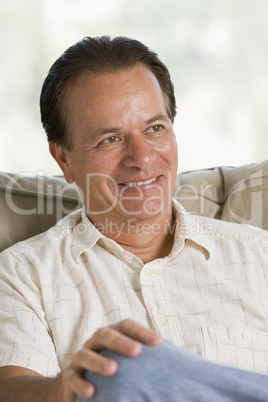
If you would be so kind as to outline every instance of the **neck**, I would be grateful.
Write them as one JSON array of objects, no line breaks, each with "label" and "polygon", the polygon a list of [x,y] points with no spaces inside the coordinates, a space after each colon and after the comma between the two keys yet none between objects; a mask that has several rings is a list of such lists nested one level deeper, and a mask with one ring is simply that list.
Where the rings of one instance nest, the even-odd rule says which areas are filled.
[{"label": "neck", "polygon": [[174,228],[175,220],[172,214],[168,215],[162,215],[151,220],[146,220],[140,221],[134,218],[128,219],[119,223],[106,218],[105,221],[93,222],[99,231],[100,231],[106,236],[117,242],[121,247],[135,255],[141,259],[143,263],[147,263],[157,258],[162,258],[168,256],[173,246],[174,240]]}]

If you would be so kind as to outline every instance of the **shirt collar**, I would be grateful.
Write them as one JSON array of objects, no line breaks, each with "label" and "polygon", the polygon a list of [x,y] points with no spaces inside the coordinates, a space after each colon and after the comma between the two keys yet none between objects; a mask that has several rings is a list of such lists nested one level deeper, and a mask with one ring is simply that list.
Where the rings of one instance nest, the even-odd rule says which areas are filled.
[{"label": "shirt collar", "polygon": [[71,251],[74,259],[78,262],[79,257],[85,250],[93,247],[101,237],[105,237],[97,229],[88,218],[86,214],[85,205],[81,211],[81,218],[79,222],[74,226],[73,231],[73,238],[71,247]]},{"label": "shirt collar", "polygon": [[108,249],[117,249],[123,252],[123,248],[113,240],[109,238],[102,234],[90,220],[86,215],[85,206],[81,209],[81,218],[79,222],[74,226],[73,231],[73,239],[71,247],[71,251],[74,259],[78,263],[79,258],[85,251],[94,247],[97,243],[104,247]]},{"label": "shirt collar", "polygon": [[[209,235],[213,229],[209,219],[189,214],[177,200],[173,199],[173,204],[175,219],[175,227],[174,245],[170,254],[167,258],[174,258],[183,248],[187,239],[192,241],[208,252],[208,259],[212,256],[213,250],[213,246]],[[116,242],[102,234],[89,219],[86,214],[85,207],[83,207],[81,211],[81,220],[73,227],[73,239],[71,247],[72,255],[76,262],[85,250],[90,249],[98,243],[108,248],[123,250]],[[174,228],[169,228],[173,230]]]},{"label": "shirt collar", "polygon": [[199,216],[189,214],[182,206],[177,200],[173,199],[174,214],[176,221],[176,227],[174,241],[174,246],[171,253],[169,257],[171,258],[176,256],[180,252],[184,246],[186,240],[190,240],[203,248],[207,253],[207,259],[211,258],[213,253],[213,246],[211,238],[211,235],[213,231],[213,226],[210,219]]}]

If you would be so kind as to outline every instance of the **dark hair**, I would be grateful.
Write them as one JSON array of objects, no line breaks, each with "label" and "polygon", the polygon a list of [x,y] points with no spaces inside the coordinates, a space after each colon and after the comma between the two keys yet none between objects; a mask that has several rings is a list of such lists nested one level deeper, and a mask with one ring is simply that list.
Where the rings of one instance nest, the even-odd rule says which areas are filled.
[{"label": "dark hair", "polygon": [[148,67],[157,79],[162,90],[165,99],[168,115],[173,123],[176,113],[176,102],[174,94],[174,90],[167,67],[161,62],[156,53],[151,50],[141,42],[124,37],[117,37],[113,39],[107,36],[93,38],[87,37],[67,49],[58,60],[57,59],[50,69],[42,88],[40,99],[41,120],[49,141],[57,144],[70,151],[72,147],[69,131],[70,123],[66,108],[64,108],[64,99],[67,87],[71,80],[83,72],[87,71],[93,74],[98,75],[105,73],[110,73],[131,68],[137,64],[142,63]]}]

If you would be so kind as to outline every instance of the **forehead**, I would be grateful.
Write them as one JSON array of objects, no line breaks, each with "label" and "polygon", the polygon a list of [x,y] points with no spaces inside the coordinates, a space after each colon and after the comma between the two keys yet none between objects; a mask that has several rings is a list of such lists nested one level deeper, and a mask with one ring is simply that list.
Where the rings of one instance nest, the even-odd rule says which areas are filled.
[{"label": "forehead", "polygon": [[166,105],[162,91],[158,82],[154,75],[148,68],[143,65],[137,65],[131,69],[98,75],[93,75],[88,72],[84,72],[78,76],[72,81],[67,89],[65,100],[65,109],[70,123],[71,137],[81,138],[100,131],[100,128],[105,129],[113,127],[120,127],[126,129],[132,124],[142,124],[142,121],[147,121],[157,115],[168,115]]},{"label": "forehead", "polygon": [[82,97],[102,97],[107,98],[111,95],[119,94],[121,90],[122,93],[135,90],[144,91],[154,91],[163,98],[162,91],[155,75],[143,64],[138,64],[129,69],[119,70],[111,73],[93,74],[90,72],[85,71],[73,78],[66,88],[65,96],[65,100],[69,105]]}]

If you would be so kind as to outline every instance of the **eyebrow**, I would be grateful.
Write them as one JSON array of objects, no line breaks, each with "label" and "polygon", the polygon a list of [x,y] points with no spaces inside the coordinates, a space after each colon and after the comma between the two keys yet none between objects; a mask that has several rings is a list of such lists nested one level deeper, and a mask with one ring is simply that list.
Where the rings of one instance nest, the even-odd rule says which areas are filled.
[{"label": "eyebrow", "polygon": [[[108,128],[104,128],[97,131],[94,135],[95,138],[111,133],[117,133],[121,131],[120,127],[106,127]],[[159,114],[143,122],[147,125],[149,125],[158,120],[163,120],[167,122],[170,120],[168,116],[163,114]]]},{"label": "eyebrow", "polygon": [[146,120],[145,123],[146,124],[150,124],[158,120],[163,120],[167,122],[170,120],[168,116],[163,114],[159,114],[155,116],[150,119]]},{"label": "eyebrow", "polygon": [[98,137],[109,133],[116,133],[120,131],[120,128],[118,127],[112,127],[110,128],[106,128],[98,130],[94,135],[94,137]]}]

